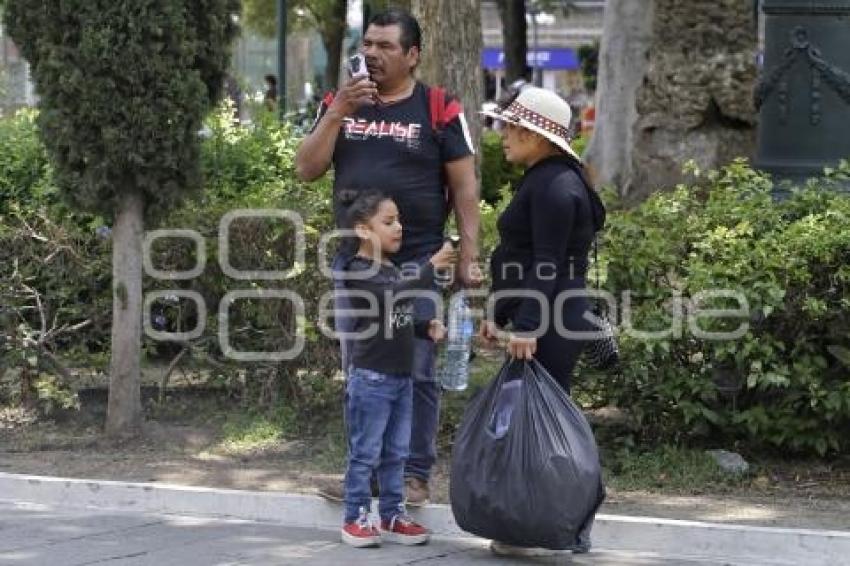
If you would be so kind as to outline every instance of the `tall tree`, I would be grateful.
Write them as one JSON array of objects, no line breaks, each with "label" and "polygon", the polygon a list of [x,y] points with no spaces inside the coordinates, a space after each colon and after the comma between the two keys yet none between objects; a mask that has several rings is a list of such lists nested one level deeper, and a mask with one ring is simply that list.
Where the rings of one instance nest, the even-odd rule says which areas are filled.
[{"label": "tall tree", "polygon": [[625,2],[608,2],[605,9],[602,38],[598,65],[595,126],[591,140],[584,156],[591,169],[598,184],[625,187],[631,176],[633,142],[632,135],[637,118],[636,99],[638,89],[645,75],[652,36],[653,0],[632,0]]},{"label": "tall tree", "polygon": [[[340,63],[342,55],[343,42],[347,28],[347,0],[288,0],[288,21],[292,22],[291,27],[297,29],[315,29],[320,36],[328,61],[324,76],[325,88],[332,89],[336,88],[340,72]],[[271,38],[276,37],[276,18],[277,0],[242,0],[245,27],[264,37]]]},{"label": "tall tree", "polygon": [[755,56],[757,38],[754,32],[752,4],[747,2],[718,2],[714,0],[695,0],[685,3],[677,0],[608,3],[603,41],[596,130],[587,157],[601,174],[600,181],[613,181],[630,200],[640,199],[655,190],[674,186],[684,180],[682,165],[693,159],[701,169],[717,168],[740,156],[752,156],[755,146],[757,117],[752,96],[756,78]]},{"label": "tall tree", "polygon": [[480,0],[411,0],[412,13],[418,18],[423,31],[422,54],[419,73],[425,82],[442,86],[461,99],[470,128],[473,147],[479,147],[481,124],[478,113],[483,101],[483,72],[481,66],[481,55],[483,44]]},{"label": "tall tree", "polygon": [[714,0],[693,0],[686,5],[678,0],[655,0],[652,41],[649,56],[649,65],[637,93],[636,107],[638,116],[633,139],[632,178],[624,190],[630,197],[639,198],[658,188],[671,187],[684,180],[681,170],[683,163],[693,159],[703,170],[723,166],[737,157],[751,157],[755,151],[757,115],[752,96],[757,78],[756,61],[757,37],[753,20],[754,14],[751,2],[718,2]]},{"label": "tall tree", "polygon": [[527,60],[527,26],[525,0],[496,0],[502,24],[503,47],[505,56],[505,77],[508,84],[520,78],[531,78],[526,76]]},{"label": "tall tree", "polygon": [[203,117],[222,94],[224,74],[230,63],[230,44],[237,33],[238,0],[65,0],[7,0],[4,15],[5,25],[31,65],[34,82],[40,97],[39,129],[54,166],[55,178],[64,198],[75,208],[96,212],[113,219],[113,316],[110,382],[106,431],[112,435],[135,434],[141,425],[140,374],[142,303],[142,244],[145,221],[174,206],[187,191],[201,188],[199,134]]},{"label": "tall tree", "polygon": [[312,0],[305,3],[305,7],[311,15],[322,38],[323,46],[327,55],[327,64],[324,79],[326,89],[335,89],[338,85],[343,44],[347,28],[347,0]]},{"label": "tall tree", "polygon": [[366,21],[368,21],[368,16],[376,13],[391,7],[401,8],[409,11],[411,8],[411,0],[363,0],[364,14],[366,17]]}]

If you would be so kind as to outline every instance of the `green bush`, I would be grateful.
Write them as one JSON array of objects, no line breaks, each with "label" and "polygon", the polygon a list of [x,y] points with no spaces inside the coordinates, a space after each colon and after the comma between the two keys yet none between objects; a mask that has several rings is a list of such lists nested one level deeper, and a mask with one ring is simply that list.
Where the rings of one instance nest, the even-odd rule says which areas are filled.
[{"label": "green bush", "polygon": [[[286,404],[302,417],[321,415],[323,408],[339,409],[340,383],[333,379],[339,368],[336,342],[322,335],[317,324],[320,298],[332,289],[332,282],[318,270],[318,238],[333,228],[331,186],[328,178],[309,185],[296,180],[293,161],[299,139],[288,124],[280,124],[271,113],[259,113],[251,128],[233,126],[228,107],[223,107],[206,121],[210,134],[203,146],[202,158],[205,186],[203,194],[188,201],[163,220],[161,227],[196,230],[206,238],[209,259],[218,257],[219,222],[225,214],[237,209],[283,209],[298,213],[304,221],[307,252],[304,265],[295,265],[293,227],[279,220],[247,219],[234,221],[231,226],[229,258],[234,267],[244,270],[284,270],[297,266],[297,276],[282,281],[236,280],[225,276],[217,261],[209,261],[201,276],[182,285],[202,293],[208,307],[207,328],[201,350],[218,364],[225,364],[233,374],[247,367],[246,399],[270,409],[278,402]],[[303,299],[306,311],[304,320],[297,319],[290,303],[278,300],[242,300],[231,306],[229,325],[232,345],[239,350],[274,352],[287,348],[292,344],[297,323],[304,322],[306,343],[302,354],[290,362],[243,363],[224,357],[215,339],[218,329],[218,306],[227,291],[261,288],[291,290]],[[154,262],[161,270],[186,269],[194,263],[192,250],[163,245],[154,248]],[[145,290],[175,288],[174,282],[146,279]],[[182,328],[193,328],[194,320],[177,323]]]},{"label": "green bush", "polygon": [[588,138],[582,135],[578,135],[570,141],[570,145],[573,149],[579,156],[583,156],[590,138]]},{"label": "green bush", "polygon": [[497,132],[490,130],[484,130],[481,137],[481,196],[483,201],[492,205],[499,201],[501,190],[506,186],[511,186],[517,182],[522,175],[522,168],[511,164],[505,160],[501,143],[501,137]]},{"label": "green bush", "polygon": [[49,177],[49,165],[46,151],[38,136],[36,121],[37,112],[33,110],[22,110],[6,118],[0,118],[0,215],[8,212],[10,205],[14,202],[21,204],[36,202],[39,197],[56,190],[51,184],[45,182]]},{"label": "green bush", "polygon": [[[236,377],[248,370],[244,392],[254,401],[270,407],[278,400],[311,415],[327,403],[337,410],[341,385],[332,379],[338,367],[337,344],[319,333],[316,323],[318,298],[332,286],[316,269],[318,237],[332,227],[330,183],[326,180],[308,186],[295,180],[293,161],[298,140],[288,125],[282,125],[270,114],[261,114],[251,128],[234,127],[224,106],[207,118],[208,137],[202,142],[202,165],[206,189],[162,217],[158,227],[197,230],[207,242],[207,267],[198,278],[188,281],[162,281],[145,277],[144,291],[183,289],[197,291],[205,299],[208,315],[205,334],[191,345],[191,355],[183,358],[182,364],[213,368],[227,386],[242,387]],[[37,340],[41,325],[33,296],[23,291],[22,284],[39,291],[50,319],[56,313],[59,325],[91,320],[91,324],[78,332],[57,337],[46,348],[70,367],[90,367],[103,374],[109,349],[111,310],[109,237],[102,218],[70,213],[56,196],[50,168],[42,165],[29,178],[23,174],[44,150],[34,133],[32,114],[0,120],[1,141],[33,148],[29,153],[21,151],[16,165],[1,169],[0,186],[18,186],[16,179],[30,179],[20,183],[21,189],[3,202],[9,212],[0,213],[0,375],[7,371],[19,382],[22,368],[31,373],[34,398],[39,371],[57,372],[44,356],[21,346]],[[217,346],[218,305],[228,290],[284,287],[300,293],[307,308],[305,353],[293,362],[243,364],[224,357]],[[305,222],[308,254],[296,278],[278,282],[232,280],[224,275],[217,262],[219,222],[228,211],[246,209],[288,209],[300,213]],[[230,261],[240,269],[272,270],[287,269],[293,262],[292,229],[280,221],[240,220],[233,223],[230,239]],[[231,310],[232,343],[241,350],[276,351],[291,343],[295,319],[289,304],[281,301],[247,300],[236,303]],[[159,240],[152,248],[152,263],[159,270],[187,270],[195,264],[194,246],[169,238]],[[164,308],[170,332],[194,328],[196,312],[182,304]],[[167,362],[179,350],[144,337],[146,353]],[[20,402],[17,383],[0,389],[0,402]],[[0,146],[3,156],[12,155],[4,144]]]},{"label": "green bush", "polygon": [[[523,175],[523,168],[506,161],[502,148],[500,135],[494,130],[484,130],[481,137],[481,199],[489,205],[496,205],[501,199],[502,188],[513,188]],[[579,156],[583,154],[588,140],[582,136],[578,136],[569,143]]]},{"label": "green bush", "polygon": [[44,147],[38,138],[35,125],[36,111],[24,110],[0,120],[0,402],[38,406],[46,414],[56,407],[68,408],[73,402],[73,387],[65,377],[66,366],[81,363],[101,363],[109,343],[110,276],[109,249],[105,240],[94,233],[104,222],[95,216],[73,213],[60,202]]},{"label": "green bush", "polygon": [[[630,320],[621,326],[624,369],[620,376],[600,382],[597,392],[600,403],[612,403],[631,410],[644,440],[724,437],[821,454],[848,449],[850,441],[845,432],[850,424],[850,368],[838,358],[850,343],[850,197],[830,188],[850,172],[847,164],[777,202],[773,198],[771,181],[739,161],[723,170],[709,174],[705,188],[678,187],[674,192],[655,194],[637,209],[612,213],[603,248],[608,287],[625,306],[620,293],[631,292]],[[694,317],[693,302],[699,292],[725,288],[743,294],[748,304],[744,319]],[[668,328],[676,319],[678,296],[690,315],[685,317],[682,331],[650,339],[637,336],[626,327],[656,331]],[[697,336],[689,329],[689,319],[706,332],[729,332],[746,323],[746,332],[735,340],[715,340]],[[702,303],[701,308],[730,309],[738,307],[737,301],[719,298]]]}]

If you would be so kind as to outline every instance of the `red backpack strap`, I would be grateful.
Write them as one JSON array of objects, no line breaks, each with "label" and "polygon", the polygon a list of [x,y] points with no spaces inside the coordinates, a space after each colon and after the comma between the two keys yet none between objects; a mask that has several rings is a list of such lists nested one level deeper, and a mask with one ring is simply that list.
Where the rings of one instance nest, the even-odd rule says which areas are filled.
[{"label": "red backpack strap", "polygon": [[441,130],[445,125],[444,115],[446,91],[442,87],[436,86],[431,86],[428,91],[430,120],[432,129],[436,132]]},{"label": "red backpack strap", "polygon": [[333,103],[335,96],[335,95],[333,91],[327,91],[322,100],[322,103],[327,107],[328,107]]},{"label": "red backpack strap", "polygon": [[[428,91],[430,120],[432,129],[438,135],[447,125],[461,113],[462,109],[460,102],[454,99],[450,100],[446,105],[446,90],[438,86],[431,86]],[[450,213],[453,208],[453,203],[447,185],[444,188],[444,195],[446,206],[446,214]]]},{"label": "red backpack strap", "polygon": [[445,105],[442,117],[441,127],[443,128],[456,118],[462,113],[462,106],[460,102],[456,99],[452,99]]},{"label": "red backpack strap", "polygon": [[438,133],[444,129],[449,123],[460,115],[462,111],[462,104],[456,99],[452,99],[446,102],[447,96],[446,91],[443,87],[437,86],[429,87],[429,109],[432,129]]}]

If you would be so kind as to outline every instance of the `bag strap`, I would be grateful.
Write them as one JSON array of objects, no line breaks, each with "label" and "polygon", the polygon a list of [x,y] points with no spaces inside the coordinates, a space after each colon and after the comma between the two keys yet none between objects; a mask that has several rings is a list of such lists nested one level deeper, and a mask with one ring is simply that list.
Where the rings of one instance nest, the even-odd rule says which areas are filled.
[{"label": "bag strap", "polygon": [[[462,108],[460,104],[457,100],[453,99],[446,103],[447,97],[446,89],[440,86],[429,86],[428,90],[429,112],[430,122],[432,130],[436,135],[439,143],[441,143],[439,135],[449,123],[461,114]],[[453,210],[453,204],[447,185],[444,188],[444,197],[447,216]]]},{"label": "bag strap", "polygon": [[448,96],[445,88],[438,86],[432,86],[428,88],[429,109],[430,121],[432,130],[439,134],[449,123],[461,114],[462,109],[461,105],[457,100],[453,99],[447,101]]},{"label": "bag strap", "polygon": [[439,131],[443,129],[445,125],[445,121],[444,117],[445,111],[445,103],[446,91],[441,87],[437,86],[433,86],[428,89],[429,107],[429,111],[431,126],[434,131]]}]

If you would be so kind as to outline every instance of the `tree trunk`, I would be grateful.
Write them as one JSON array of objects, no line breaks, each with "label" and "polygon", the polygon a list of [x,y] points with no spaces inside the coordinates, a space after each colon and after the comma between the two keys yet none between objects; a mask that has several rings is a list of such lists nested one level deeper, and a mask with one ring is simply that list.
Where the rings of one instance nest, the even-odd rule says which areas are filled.
[{"label": "tree trunk", "polygon": [[411,0],[412,13],[418,18],[423,31],[422,56],[419,69],[420,76],[428,84],[442,86],[462,101],[474,148],[479,148],[481,122],[478,112],[483,102],[483,72],[481,66],[481,53],[483,44],[480,0]]},{"label": "tree trunk", "polygon": [[532,79],[527,74],[527,28],[525,4],[525,0],[496,0],[502,23],[502,31],[505,60],[505,71],[506,85],[520,78]]},{"label": "tree trunk", "polygon": [[718,2],[714,0],[655,0],[649,64],[637,94],[636,106],[638,117],[632,139],[632,175],[624,190],[630,200],[639,199],[658,189],[674,187],[678,183],[692,181],[683,175],[681,166],[692,159],[701,170],[715,169],[727,164],[737,157],[751,157],[755,151],[757,114],[752,100],[756,79],[756,38],[752,2]]},{"label": "tree trunk", "polygon": [[364,25],[368,24],[368,17],[392,7],[399,8],[406,10],[411,11],[411,0],[363,0],[364,12]]},{"label": "tree trunk", "polygon": [[619,191],[626,186],[631,174],[633,142],[632,136],[637,117],[636,100],[638,89],[646,73],[650,43],[652,38],[653,0],[630,0],[625,2],[610,2],[606,5],[600,54],[596,98],[596,114],[594,131],[584,157],[593,174],[594,180],[598,185],[614,185]]},{"label": "tree trunk", "polygon": [[136,434],[143,423],[140,395],[140,372],[142,307],[142,243],[144,231],[143,220],[144,203],[142,193],[131,191],[120,194],[113,233],[113,316],[111,363],[106,431],[108,435],[121,437]]},{"label": "tree trunk", "polygon": [[321,31],[323,45],[327,54],[327,65],[324,78],[327,90],[336,90],[340,79],[343,42],[347,28],[346,16],[347,8],[347,0],[335,0],[331,17],[327,22],[319,22]]}]

